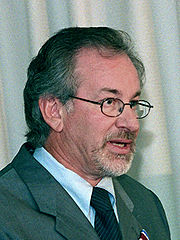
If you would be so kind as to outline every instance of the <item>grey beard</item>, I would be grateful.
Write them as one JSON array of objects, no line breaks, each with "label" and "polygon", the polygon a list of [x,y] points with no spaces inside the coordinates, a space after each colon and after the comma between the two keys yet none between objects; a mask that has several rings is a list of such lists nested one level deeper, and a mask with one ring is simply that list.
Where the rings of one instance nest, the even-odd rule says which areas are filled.
[{"label": "grey beard", "polygon": [[96,172],[99,177],[106,177],[104,176],[111,177],[119,176],[126,173],[127,173],[130,168],[131,167],[134,156],[134,154],[132,153],[125,155],[121,154],[123,155],[117,154],[119,155],[110,156],[110,154],[106,154],[104,157],[104,154],[99,152],[94,152],[92,158],[96,167]]},{"label": "grey beard", "polygon": [[[102,147],[97,149],[97,148],[92,151],[92,161],[94,162],[96,169],[95,175],[96,175],[100,177],[106,177],[104,176],[111,177],[119,176],[126,173],[127,173],[130,168],[131,167],[134,156],[135,150],[135,141],[136,137],[134,133],[129,132],[125,131],[122,131],[118,133],[120,134],[112,134],[108,135],[104,141],[104,142]],[[123,154],[109,153],[111,152],[105,153],[105,149],[107,142],[116,137],[126,139],[130,139],[134,142],[131,145],[131,152],[128,154]]]}]

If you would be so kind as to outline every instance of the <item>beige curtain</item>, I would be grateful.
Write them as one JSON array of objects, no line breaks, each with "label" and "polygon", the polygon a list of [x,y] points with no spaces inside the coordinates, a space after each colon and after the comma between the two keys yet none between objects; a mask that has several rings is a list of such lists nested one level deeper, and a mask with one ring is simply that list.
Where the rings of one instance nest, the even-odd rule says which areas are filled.
[{"label": "beige curtain", "polygon": [[22,93],[26,77],[25,73],[31,58],[35,55],[42,44],[49,36],[63,27],[76,26],[107,26],[127,31],[133,38],[136,43],[137,49],[143,59],[146,69],[146,75],[147,81],[144,88],[143,97],[151,102],[154,106],[154,108],[149,116],[145,119],[141,121],[141,131],[138,139],[137,150],[133,166],[129,173],[132,176],[152,190],[158,195],[162,202],[166,211],[169,222],[172,235],[172,240],[178,240],[180,233],[179,217],[180,215],[180,177],[179,179],[180,165],[179,161],[180,153],[180,140],[179,133],[180,111],[179,104],[180,100],[179,57],[179,32],[180,6],[179,1],[171,0],[106,0],[102,1],[96,0],[26,0],[0,0],[0,15],[2,19],[0,23],[0,66],[1,70],[0,83],[0,145],[0,167],[5,166],[15,154],[20,146],[25,140],[23,135],[26,129],[23,113],[23,106]]},{"label": "beige curtain", "polygon": [[3,97],[3,89],[1,77],[0,75],[0,147],[0,169],[7,165],[10,160],[9,149],[9,145],[7,129],[6,120],[7,122],[5,115],[5,111],[4,106],[5,108]]},{"label": "beige curtain", "polygon": [[48,23],[47,10],[46,1],[44,0],[39,1],[35,0],[29,0],[31,1],[27,1],[28,18],[29,22],[29,28],[31,44],[31,53],[33,56],[37,54],[37,52],[46,40],[48,39],[49,35],[49,27]]}]

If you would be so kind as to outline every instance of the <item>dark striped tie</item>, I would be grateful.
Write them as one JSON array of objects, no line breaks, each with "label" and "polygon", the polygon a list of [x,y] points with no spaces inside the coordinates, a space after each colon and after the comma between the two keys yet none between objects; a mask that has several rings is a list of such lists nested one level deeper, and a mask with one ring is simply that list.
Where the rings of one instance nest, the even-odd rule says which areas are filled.
[{"label": "dark striped tie", "polygon": [[95,229],[101,240],[120,240],[121,238],[121,234],[119,226],[111,204],[109,196],[107,191],[101,188],[95,187],[93,189],[91,200],[91,206],[95,209],[96,213],[95,218]]}]

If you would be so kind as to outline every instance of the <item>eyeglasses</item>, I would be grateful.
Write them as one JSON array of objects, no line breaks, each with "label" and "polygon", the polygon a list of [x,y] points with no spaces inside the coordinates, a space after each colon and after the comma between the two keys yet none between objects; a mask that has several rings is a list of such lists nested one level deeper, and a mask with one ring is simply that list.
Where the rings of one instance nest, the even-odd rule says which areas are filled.
[{"label": "eyeglasses", "polygon": [[75,99],[76,99],[94,104],[100,105],[101,111],[103,114],[109,117],[118,117],[123,111],[126,105],[129,105],[131,109],[133,109],[135,112],[137,116],[136,118],[139,119],[145,118],[149,113],[151,108],[153,108],[153,107],[148,101],[142,100],[133,100],[128,103],[124,103],[121,99],[115,98],[106,98],[98,102],[89,100],[83,98],[72,96],[68,96]]}]

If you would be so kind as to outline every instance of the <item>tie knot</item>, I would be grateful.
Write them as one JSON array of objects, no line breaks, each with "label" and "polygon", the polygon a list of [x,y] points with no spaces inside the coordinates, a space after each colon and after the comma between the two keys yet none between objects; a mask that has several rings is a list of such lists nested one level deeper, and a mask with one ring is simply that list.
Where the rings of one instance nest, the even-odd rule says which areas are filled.
[{"label": "tie knot", "polygon": [[91,199],[91,203],[90,203],[93,208],[98,212],[103,213],[110,210],[110,211],[113,210],[112,207],[109,196],[108,191],[107,191],[104,189],[96,187],[94,187],[93,190]]}]

